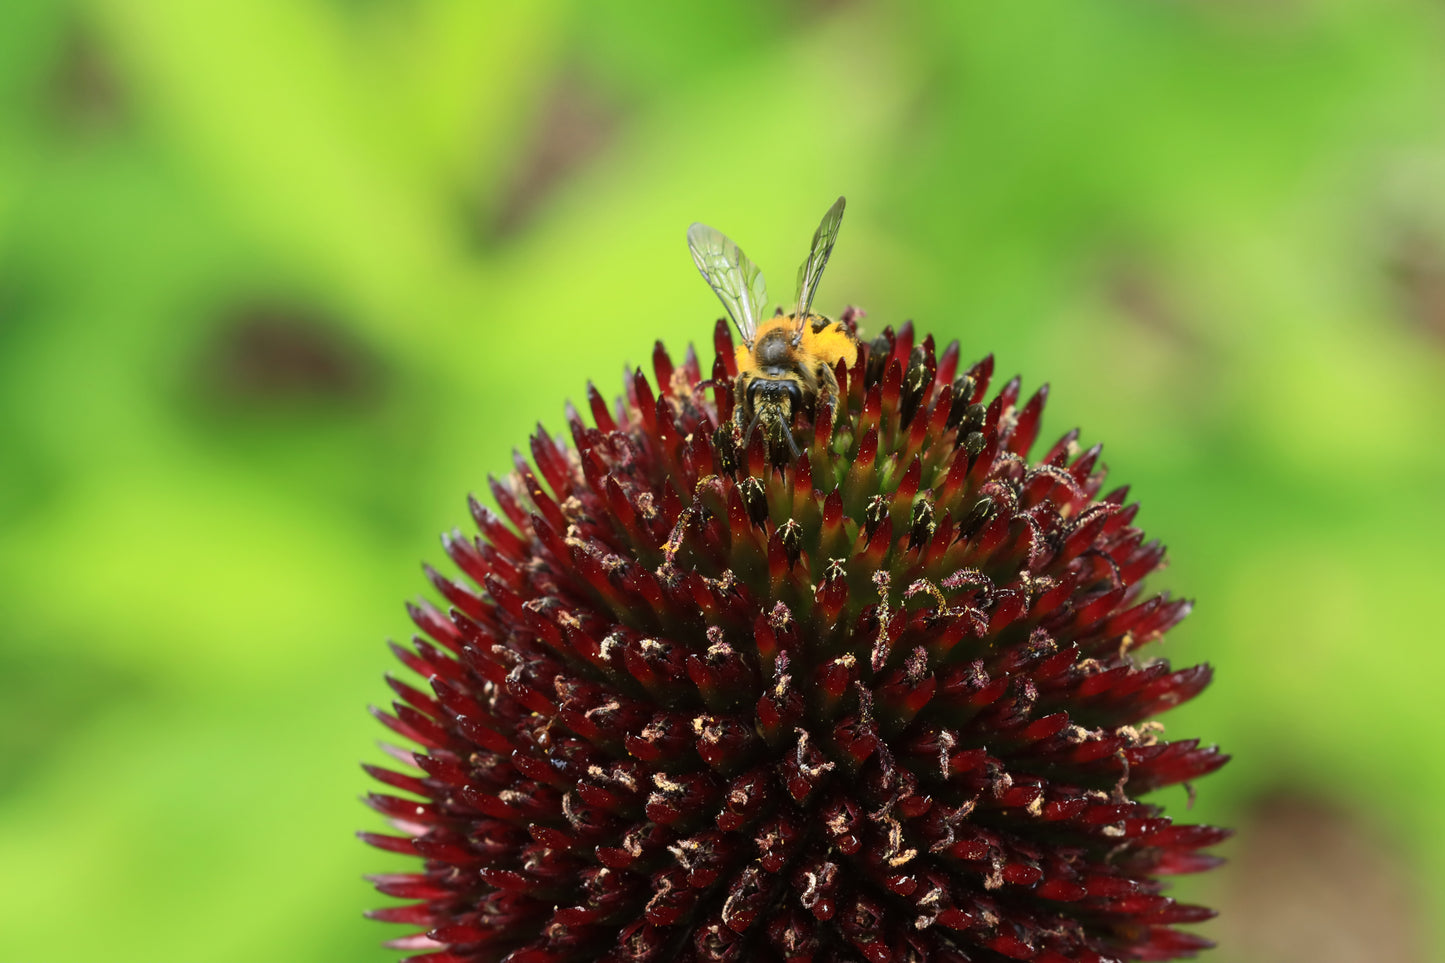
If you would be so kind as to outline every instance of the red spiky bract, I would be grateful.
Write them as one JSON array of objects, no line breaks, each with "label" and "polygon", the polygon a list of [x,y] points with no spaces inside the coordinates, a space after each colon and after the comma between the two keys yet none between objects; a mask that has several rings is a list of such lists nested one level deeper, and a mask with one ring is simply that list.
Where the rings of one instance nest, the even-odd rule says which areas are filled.
[{"label": "red spiky bract", "polygon": [[840,398],[794,426],[805,456],[775,463],[759,433],[746,451],[729,421],[732,338],[720,322],[710,387],[691,351],[679,366],[657,345],[652,383],[638,370],[613,410],[589,387],[591,424],[569,409],[570,446],[539,430],[510,480],[491,484],[501,516],[471,501],[480,538],[454,533],[443,540],[463,579],[427,574],[451,610],[412,606],[422,637],[395,652],[427,685],[390,681],[400,700],[380,719],[419,750],[396,750],[407,771],[368,770],[402,794],[369,797],[400,835],[362,834],[373,845],[422,859],[420,871],[374,877],[379,891],[408,901],[370,914],[416,931],[390,944],[434,963],[608,961],[1042,961],[1164,960],[1191,955],[1209,941],[1175,928],[1213,915],[1165,896],[1158,877],[1207,869],[1225,830],[1175,824],[1139,794],[1206,775],[1228,758],[1194,740],[1165,742],[1148,717],[1194,697],[1211,679],[1207,665],[1178,670],[1143,654],[1190,606],[1142,588],[1165,554],[1136,528],[1124,488],[1104,495],[1098,446],[1080,452],[1072,431],[1030,462],[1047,389],[1021,403],[1017,378],[990,397],[991,356],[959,373],[956,343],[936,357],[931,337],[916,345],[909,325],[864,346],[852,370],[839,369]]}]

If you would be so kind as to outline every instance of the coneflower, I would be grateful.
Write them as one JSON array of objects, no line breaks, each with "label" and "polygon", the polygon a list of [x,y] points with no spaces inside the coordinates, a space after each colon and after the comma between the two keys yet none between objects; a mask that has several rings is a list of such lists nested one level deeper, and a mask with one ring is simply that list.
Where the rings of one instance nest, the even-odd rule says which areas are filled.
[{"label": "coneflower", "polygon": [[400,835],[362,834],[369,843],[422,860],[418,871],[374,877],[379,891],[408,901],[370,914],[417,931],[389,944],[433,963],[607,961],[1042,961],[1164,960],[1193,954],[1209,941],[1174,927],[1214,915],[1164,896],[1159,877],[1209,868],[1223,829],[1174,823],[1140,794],[1208,774],[1228,758],[1194,740],[1166,742],[1151,716],[1194,697],[1212,677],[1207,665],[1176,670],[1146,649],[1189,611],[1189,603],[1143,589],[1165,552],[1132,525],[1136,510],[1122,487],[1104,495],[1098,445],[1082,451],[1073,430],[1032,459],[1048,388],[1022,401],[1017,377],[991,395],[992,356],[961,371],[956,342],[939,354],[908,325],[862,345],[852,369],[838,365],[838,398],[794,429],[802,457],[775,459],[758,432],[745,450],[731,417],[736,360],[730,330],[719,321],[709,381],[691,349],[679,365],[657,344],[651,378],[636,370],[615,407],[589,387],[590,420],[569,408],[570,444],[539,429],[512,477],[490,485],[501,515],[471,500],[479,538],[454,532],[443,541],[462,579],[426,572],[450,611],[419,603],[409,611],[424,636],[395,653],[426,685],[389,680],[400,701],[378,718],[419,749],[395,749],[406,770],[367,769],[401,794],[369,797]]}]

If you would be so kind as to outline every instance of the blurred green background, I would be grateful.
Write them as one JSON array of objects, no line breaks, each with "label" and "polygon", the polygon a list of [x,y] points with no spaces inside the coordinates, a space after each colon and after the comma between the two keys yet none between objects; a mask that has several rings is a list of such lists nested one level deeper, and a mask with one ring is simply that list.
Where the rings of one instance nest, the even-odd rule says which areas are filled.
[{"label": "blurred green background", "polygon": [[0,961],[319,961],[395,959],[377,944],[401,931],[359,918],[378,899],[359,877],[397,864],[351,836],[381,822],[358,803],[381,730],[364,706],[387,699],[385,637],[411,634],[401,603],[424,590],[418,561],[442,557],[435,534],[466,522],[465,501],[541,420],[554,430],[589,378],[616,395],[623,366],[708,335],[719,307],[688,261],[682,234],[698,218],[738,238],[784,296],[817,218],[839,192],[850,207],[819,307],[865,306],[865,331],[905,319],[1052,390],[1045,435],[1079,425],[1144,506],[1140,524],[1171,547],[1173,566],[1155,582],[1200,602],[1162,651],[1177,663],[1213,662],[1217,684],[1166,720],[1170,736],[1217,740],[1236,756],[1185,814],[1183,791],[1160,794],[1178,816],[1240,826],[1229,867],[1182,889],[1227,911],[1208,927],[1222,961],[1430,959],[1445,937],[1445,752],[1440,751],[1445,504],[1445,9],[1427,0],[1068,0],[1014,3],[493,4],[467,0],[6,0],[0,10]]}]

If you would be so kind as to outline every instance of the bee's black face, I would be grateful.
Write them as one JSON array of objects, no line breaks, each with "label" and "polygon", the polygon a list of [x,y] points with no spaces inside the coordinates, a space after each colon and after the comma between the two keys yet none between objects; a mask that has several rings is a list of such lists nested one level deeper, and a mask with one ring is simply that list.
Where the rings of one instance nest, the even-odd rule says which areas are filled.
[{"label": "bee's black face", "polygon": [[746,388],[745,404],[738,407],[739,424],[747,423],[744,432],[745,443],[755,426],[761,422],[768,438],[775,446],[785,443],[795,458],[800,454],[792,435],[790,425],[795,412],[803,406],[803,392],[799,383],[789,379],[755,378]]},{"label": "bee's black face", "polygon": [[798,384],[791,380],[758,378],[752,382],[748,389],[749,400],[754,408],[775,411],[786,421],[790,421],[793,413],[804,405],[802,393]]}]

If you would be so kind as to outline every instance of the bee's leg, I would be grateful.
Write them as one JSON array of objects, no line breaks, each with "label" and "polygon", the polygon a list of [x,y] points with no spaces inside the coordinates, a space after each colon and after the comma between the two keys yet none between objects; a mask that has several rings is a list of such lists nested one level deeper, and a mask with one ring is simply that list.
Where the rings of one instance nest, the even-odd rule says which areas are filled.
[{"label": "bee's leg", "polygon": [[743,428],[743,447],[746,448],[749,441],[753,440],[753,429],[757,427],[757,412],[754,412],[753,417],[747,423],[746,427],[743,427],[743,421],[738,419],[738,427]]},{"label": "bee's leg", "polygon": [[[735,378],[733,384],[733,421],[740,428],[744,427],[748,418],[747,410],[750,406],[747,400],[747,390],[749,378],[745,372]],[[752,428],[748,428],[749,433]]]},{"label": "bee's leg", "polygon": [[817,392],[815,405],[833,403],[837,397],[839,386],[835,373],[826,362],[818,361],[815,366],[813,372],[817,387]]}]

